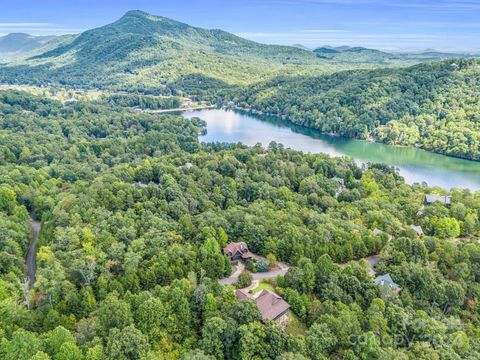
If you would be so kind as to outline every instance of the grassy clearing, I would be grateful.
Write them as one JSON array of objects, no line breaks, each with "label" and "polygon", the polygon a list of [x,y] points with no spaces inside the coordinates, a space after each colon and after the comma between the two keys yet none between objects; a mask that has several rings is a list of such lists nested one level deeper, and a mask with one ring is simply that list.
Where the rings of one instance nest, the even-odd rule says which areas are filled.
[{"label": "grassy clearing", "polygon": [[290,335],[299,336],[303,336],[308,328],[306,326],[291,310],[288,314],[290,321],[286,329],[286,332]]},{"label": "grassy clearing", "polygon": [[256,294],[263,290],[264,289],[274,292],[275,292],[273,287],[270,283],[262,281],[261,281],[258,287],[253,290],[252,289],[252,294]]}]

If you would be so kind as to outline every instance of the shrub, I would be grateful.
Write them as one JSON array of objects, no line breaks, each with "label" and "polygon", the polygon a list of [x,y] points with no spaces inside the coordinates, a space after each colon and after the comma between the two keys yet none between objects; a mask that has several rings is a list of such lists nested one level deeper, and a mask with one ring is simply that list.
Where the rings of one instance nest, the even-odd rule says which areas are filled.
[{"label": "shrub", "polygon": [[257,272],[267,272],[269,269],[269,262],[266,260],[260,259],[262,260],[257,261],[255,267]]},{"label": "shrub", "polygon": [[271,267],[275,267],[277,264],[277,259],[275,255],[271,253],[269,253],[266,258],[267,258],[268,261]]},{"label": "shrub", "polygon": [[248,271],[243,271],[239,276],[236,285],[237,288],[244,288],[250,286],[252,283],[252,276]]}]

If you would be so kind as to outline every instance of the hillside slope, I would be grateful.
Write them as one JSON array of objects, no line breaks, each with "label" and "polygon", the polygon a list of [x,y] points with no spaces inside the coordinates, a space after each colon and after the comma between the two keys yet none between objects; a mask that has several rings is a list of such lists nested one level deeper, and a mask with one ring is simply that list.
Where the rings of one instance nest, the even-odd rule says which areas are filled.
[{"label": "hillside slope", "polygon": [[8,65],[0,66],[0,82],[42,85],[55,84],[86,88],[105,88],[150,94],[194,96],[209,100],[216,99],[220,102],[232,100],[242,105],[285,117],[298,124],[351,137],[365,139],[373,136],[388,144],[415,146],[446,154],[476,160],[480,159],[480,133],[478,117],[480,98],[478,60],[451,60],[408,67],[403,66],[425,59],[453,55],[432,52],[421,54],[395,54],[358,47],[324,47],[311,51],[295,47],[260,44],[223,31],[198,28],[168,18],[151,15],[141,11],[129,11],[117,22],[76,35],[58,38],[31,52],[29,57]]},{"label": "hillside slope", "polygon": [[294,80],[279,78],[241,90],[233,97],[225,97],[244,107],[248,107],[285,117],[297,124],[327,132],[332,132],[351,137],[365,139],[373,135],[385,143],[397,145],[422,146],[426,149],[445,154],[476,160],[480,160],[480,60],[472,59],[456,59],[417,65],[409,68],[348,71],[314,77],[301,77]]},{"label": "hillside slope", "polygon": [[[54,360],[227,359],[295,360],[400,359],[480,359],[479,283],[480,231],[480,193],[464,189],[444,190],[420,185],[409,186],[393,168],[375,163],[363,170],[350,158],[331,158],[324,154],[304,154],[272,144],[269,149],[232,144],[200,145],[197,134],[204,122],[175,115],[154,115],[96,101],[61,102],[17,91],[0,91],[0,289],[0,359],[5,360],[50,359]],[[221,286],[218,280],[236,272],[222,250],[223,245],[245,241],[251,253],[261,256],[248,263],[255,270],[277,274],[277,261],[285,262],[291,269],[271,287],[261,282],[258,287],[278,291],[291,308],[288,327],[262,317],[267,311],[253,302],[236,299],[234,286]],[[28,289],[24,260],[30,242],[29,209],[42,219],[36,262],[36,282]],[[425,195],[448,195],[452,206],[439,202],[423,207]],[[388,274],[396,284],[393,290],[375,281],[371,274]],[[386,338],[406,339],[414,334],[419,341],[381,341],[373,331]],[[426,235],[419,239],[410,224],[418,225]]]}]

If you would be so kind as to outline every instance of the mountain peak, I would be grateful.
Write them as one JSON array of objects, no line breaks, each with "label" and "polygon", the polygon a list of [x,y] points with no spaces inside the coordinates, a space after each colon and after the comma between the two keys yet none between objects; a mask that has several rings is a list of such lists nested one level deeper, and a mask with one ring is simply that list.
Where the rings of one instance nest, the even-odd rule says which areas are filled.
[{"label": "mountain peak", "polygon": [[150,14],[141,10],[130,10],[123,15],[120,19],[113,23],[100,28],[101,29],[116,27],[124,31],[146,35],[150,34],[151,35],[157,33],[165,35],[176,35],[175,32],[183,30],[184,31],[188,29],[194,29],[194,27],[188,25],[169,18]]},{"label": "mountain peak", "polygon": [[135,17],[146,18],[154,16],[150,14],[141,10],[128,10],[123,16],[123,18],[128,17]]},{"label": "mountain peak", "polygon": [[178,24],[183,24],[175,20],[169,18],[148,13],[144,11],[140,10],[128,10],[117,22],[121,21],[130,20],[150,22],[168,22]]},{"label": "mountain peak", "polygon": [[13,32],[15,33],[10,33],[4,36],[4,38],[29,38],[33,37],[33,36],[27,33],[17,32]]}]

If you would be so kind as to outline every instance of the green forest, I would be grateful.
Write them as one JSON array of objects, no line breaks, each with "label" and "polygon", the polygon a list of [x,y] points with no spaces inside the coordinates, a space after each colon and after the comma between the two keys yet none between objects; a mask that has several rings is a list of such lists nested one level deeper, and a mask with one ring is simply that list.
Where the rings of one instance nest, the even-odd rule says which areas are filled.
[{"label": "green forest", "polygon": [[[448,193],[441,189],[407,184],[394,168],[371,163],[361,168],[348,158],[331,158],[322,154],[302,154],[272,142],[267,148],[237,144],[200,144],[196,135],[205,123],[197,118],[188,121],[180,116],[142,113],[129,108],[123,99],[62,102],[14,90],[0,93],[0,360],[42,359],[67,360],[177,359],[188,360],[229,359],[315,360],[332,359],[478,359],[480,355],[480,252],[479,233],[480,193],[457,189]],[[234,285],[221,286],[217,280],[231,274],[231,264],[221,250],[227,243],[245,241],[253,253],[291,265],[287,273],[268,284],[289,303],[296,325],[282,330],[274,321],[263,320],[255,302],[236,300]],[[34,216],[41,222],[35,282],[29,283],[25,261],[31,239],[31,220]],[[398,294],[372,281],[366,256],[381,255],[376,274],[389,274],[403,290]],[[438,202],[424,206],[425,194],[451,195],[451,206]],[[421,226],[425,235],[419,238],[409,225]]]},{"label": "green forest", "polygon": [[403,69],[385,69],[348,71],[314,77],[309,76],[296,79],[282,77],[241,89],[234,96],[224,93],[218,97],[219,103],[225,97],[241,107],[253,109],[283,117],[299,125],[353,138],[366,139],[373,137],[382,142],[392,145],[418,146],[428,150],[452,156],[480,161],[480,61],[473,59],[456,59],[440,62],[426,63]]}]

